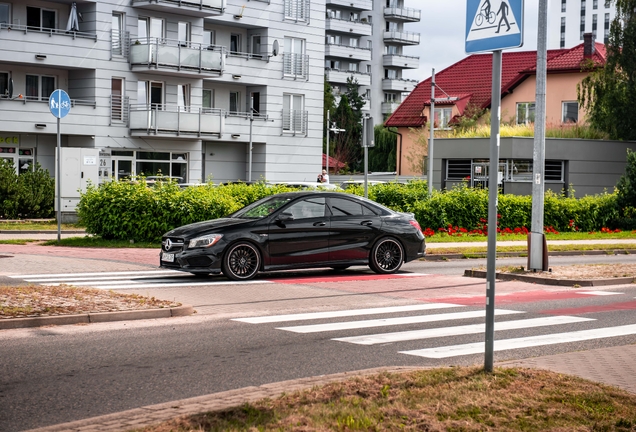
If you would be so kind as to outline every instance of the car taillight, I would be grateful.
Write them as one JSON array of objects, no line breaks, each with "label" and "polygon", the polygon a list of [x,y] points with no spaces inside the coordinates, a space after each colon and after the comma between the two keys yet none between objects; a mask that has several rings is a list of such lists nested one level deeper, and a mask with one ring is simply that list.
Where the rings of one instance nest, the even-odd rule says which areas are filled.
[{"label": "car taillight", "polygon": [[420,224],[415,220],[409,220],[409,223],[420,231],[422,231]]}]

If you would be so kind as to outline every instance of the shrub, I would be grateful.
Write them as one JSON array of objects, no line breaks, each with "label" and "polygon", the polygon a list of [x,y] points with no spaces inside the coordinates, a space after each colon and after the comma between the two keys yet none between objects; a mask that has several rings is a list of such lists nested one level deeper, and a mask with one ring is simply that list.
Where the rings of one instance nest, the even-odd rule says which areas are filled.
[{"label": "shrub", "polygon": [[617,201],[621,214],[621,216],[626,216],[627,213],[636,206],[636,152],[632,151],[628,149],[625,173],[621,177],[616,185]]},{"label": "shrub", "polygon": [[51,178],[48,171],[43,169],[37,163],[33,171],[29,170],[17,175],[13,161],[6,159],[0,159],[0,218],[46,218],[54,216],[55,180]]}]

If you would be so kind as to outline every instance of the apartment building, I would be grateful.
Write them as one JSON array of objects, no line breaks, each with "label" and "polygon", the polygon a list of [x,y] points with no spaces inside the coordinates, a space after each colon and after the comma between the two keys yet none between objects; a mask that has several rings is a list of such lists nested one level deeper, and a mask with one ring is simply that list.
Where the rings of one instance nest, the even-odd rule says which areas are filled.
[{"label": "apartment building", "polygon": [[366,101],[363,110],[374,118],[376,124],[381,123],[386,116],[394,111],[408,93],[415,88],[417,81],[403,78],[402,71],[406,69],[418,69],[420,57],[405,55],[405,47],[420,45],[420,34],[406,31],[408,24],[421,21],[421,10],[405,8],[403,0],[326,0],[325,49],[325,67],[327,80],[332,87],[338,103],[338,96],[346,90],[347,78],[353,78],[358,84],[358,90]]},{"label": "apartment building", "polygon": [[616,17],[616,7],[610,0],[554,0],[549,3],[548,48],[552,49],[565,48],[570,48],[584,42],[584,33],[592,33],[594,41],[606,44],[609,36],[610,23]]},{"label": "apartment building", "polygon": [[61,120],[61,146],[99,150],[99,182],[136,175],[170,175],[184,182],[246,180],[313,180],[321,168],[324,62],[325,3],[313,0],[47,0],[0,0],[0,157],[13,159],[18,170],[31,169],[35,161],[54,174],[57,124],[48,106],[49,95],[57,88],[67,91],[73,103],[69,114]]}]

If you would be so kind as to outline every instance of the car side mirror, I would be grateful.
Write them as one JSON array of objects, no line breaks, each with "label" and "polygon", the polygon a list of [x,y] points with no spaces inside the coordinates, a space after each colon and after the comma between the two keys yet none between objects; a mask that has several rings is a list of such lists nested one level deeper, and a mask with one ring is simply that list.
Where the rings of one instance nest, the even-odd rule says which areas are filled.
[{"label": "car side mirror", "polygon": [[295,220],[292,214],[287,212],[283,212],[278,216],[277,220],[282,222],[289,221]]}]

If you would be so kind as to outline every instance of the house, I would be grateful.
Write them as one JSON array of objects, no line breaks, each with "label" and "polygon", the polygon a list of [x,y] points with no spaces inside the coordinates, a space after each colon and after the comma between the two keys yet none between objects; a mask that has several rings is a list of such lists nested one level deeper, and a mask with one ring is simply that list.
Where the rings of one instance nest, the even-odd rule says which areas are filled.
[{"label": "house", "polygon": [[[593,41],[591,34],[586,34],[584,43],[569,49],[547,50],[546,110],[546,122],[550,125],[564,125],[585,121],[584,114],[577,101],[577,85],[594,68],[605,64],[605,46]],[[490,108],[492,77],[492,53],[472,55],[436,74],[435,113],[435,129],[447,129],[450,123],[469,113]],[[384,125],[398,128],[398,164],[397,171],[399,175],[416,175],[425,173],[426,141],[429,135],[427,123],[430,115],[431,99],[431,77],[419,84],[387,120]],[[503,122],[521,124],[534,122],[536,82],[536,51],[504,52],[502,58],[502,68],[501,109]],[[453,163],[450,156],[443,164]],[[452,168],[447,167],[441,171],[452,172]],[[445,178],[435,182],[441,186]],[[436,141],[436,150],[443,143]],[[485,153],[481,159],[486,159],[490,156]],[[458,153],[457,158],[466,159]]]}]

